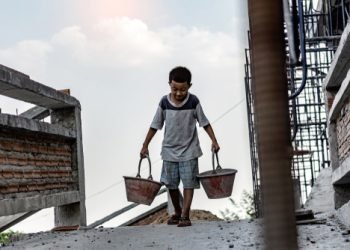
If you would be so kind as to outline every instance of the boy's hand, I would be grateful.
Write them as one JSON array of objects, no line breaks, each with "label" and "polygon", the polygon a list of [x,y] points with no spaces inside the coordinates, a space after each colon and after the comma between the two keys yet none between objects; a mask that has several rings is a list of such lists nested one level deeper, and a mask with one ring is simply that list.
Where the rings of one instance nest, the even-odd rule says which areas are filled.
[{"label": "boy's hand", "polygon": [[213,141],[212,144],[212,151],[216,153],[220,150],[220,148],[219,144],[215,141]]},{"label": "boy's hand", "polygon": [[142,147],[141,151],[140,152],[140,156],[141,158],[145,158],[147,154],[148,156],[149,154],[149,152],[148,147]]}]

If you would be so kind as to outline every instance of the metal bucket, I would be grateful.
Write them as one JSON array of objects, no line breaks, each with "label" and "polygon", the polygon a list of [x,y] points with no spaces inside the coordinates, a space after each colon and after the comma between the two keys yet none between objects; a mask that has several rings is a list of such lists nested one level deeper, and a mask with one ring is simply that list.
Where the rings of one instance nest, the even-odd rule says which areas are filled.
[{"label": "metal bucket", "polygon": [[[197,175],[209,199],[215,199],[229,197],[231,196],[235,177],[237,170],[233,169],[224,169],[220,166],[218,157],[217,153],[213,152],[212,157],[212,162],[213,170],[206,171]],[[216,156],[217,164],[216,170],[214,164],[214,155]]]},{"label": "metal bucket", "polygon": [[162,184],[153,180],[151,173],[151,162],[149,157],[147,156],[148,161],[149,165],[149,176],[147,179],[141,178],[140,173],[140,169],[143,158],[140,159],[138,167],[138,172],[136,177],[123,176],[124,178],[126,190],[127,200],[133,202],[141,204],[150,205],[153,201],[160,189]]}]

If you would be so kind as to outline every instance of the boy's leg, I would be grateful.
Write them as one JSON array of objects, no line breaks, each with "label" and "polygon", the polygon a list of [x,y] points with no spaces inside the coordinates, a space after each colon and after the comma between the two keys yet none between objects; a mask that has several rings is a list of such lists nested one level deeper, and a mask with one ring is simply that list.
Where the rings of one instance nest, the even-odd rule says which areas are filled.
[{"label": "boy's leg", "polygon": [[168,189],[169,191],[170,196],[174,207],[175,213],[175,215],[180,216],[182,212],[182,210],[180,204],[180,194],[179,189]]},{"label": "boy's leg", "polygon": [[194,192],[194,191],[193,187],[192,189],[188,188],[184,188],[184,196],[183,207],[181,215],[181,217],[184,217],[189,218],[189,215],[192,201]]},{"label": "boy's leg", "polygon": [[183,162],[182,161],[179,165],[179,172],[180,178],[182,181],[184,189],[184,196],[183,207],[181,217],[185,218],[185,222],[179,224],[178,226],[187,226],[191,225],[189,218],[191,205],[192,203],[194,193],[194,189],[200,187],[199,182],[197,177],[198,173],[198,158]]},{"label": "boy's leg", "polygon": [[174,207],[175,213],[175,214],[170,217],[167,223],[167,224],[172,225],[178,224],[179,220],[181,216],[181,212],[182,210],[180,204],[180,193],[178,188],[180,180],[178,163],[177,162],[163,161],[162,173],[161,174],[161,179],[160,181],[164,184],[165,184],[168,189],[170,197],[171,200]]}]

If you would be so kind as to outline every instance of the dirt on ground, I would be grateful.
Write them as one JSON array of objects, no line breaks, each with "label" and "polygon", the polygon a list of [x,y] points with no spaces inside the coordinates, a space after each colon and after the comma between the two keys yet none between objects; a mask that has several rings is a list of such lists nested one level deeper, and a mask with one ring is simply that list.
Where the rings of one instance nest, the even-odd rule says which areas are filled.
[{"label": "dirt on ground", "polygon": [[[167,212],[166,208],[163,209],[151,215],[144,219],[133,224],[131,225],[133,226],[150,225],[161,224],[165,224],[169,218],[170,216]],[[197,220],[206,221],[221,221],[223,220],[210,212],[205,210],[191,210],[190,217],[191,221],[199,221]]]}]

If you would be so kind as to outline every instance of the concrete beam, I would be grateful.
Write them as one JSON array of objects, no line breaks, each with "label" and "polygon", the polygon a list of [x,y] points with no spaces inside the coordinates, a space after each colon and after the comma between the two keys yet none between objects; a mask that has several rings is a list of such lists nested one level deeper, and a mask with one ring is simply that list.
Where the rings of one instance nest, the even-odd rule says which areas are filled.
[{"label": "concrete beam", "polygon": [[348,71],[350,67],[350,56],[349,58],[350,50],[350,27],[349,22],[343,32],[338,46],[331,65],[329,69],[328,73],[323,83],[323,89],[330,90],[339,88]]},{"label": "concrete beam", "polygon": [[333,185],[337,185],[350,184],[350,158],[349,156],[346,160],[341,163],[339,167],[334,170],[332,174],[332,181]]},{"label": "concrete beam", "polygon": [[9,97],[26,102],[50,109],[57,109],[71,107],[81,107],[79,101],[73,97],[37,82],[31,80],[29,76],[0,64],[0,94]]},{"label": "concrete beam", "polygon": [[2,232],[6,230],[20,222],[31,216],[41,210],[36,210],[34,211],[33,211],[25,213],[21,213],[13,215],[0,217],[0,232]]},{"label": "concrete beam", "polygon": [[39,132],[47,134],[62,136],[70,138],[76,138],[76,132],[75,130],[64,127],[58,124],[51,124],[21,117],[12,115],[4,114],[0,114],[0,126],[8,127],[16,129],[21,129],[33,132]]},{"label": "concrete beam", "polygon": [[50,114],[50,110],[46,108],[38,106],[36,106],[18,115],[21,117],[25,117],[24,118],[40,120],[45,118],[49,116]]},{"label": "concrete beam", "polygon": [[55,194],[47,195],[36,195],[31,197],[11,199],[6,199],[0,200],[0,216],[6,216],[24,212],[34,211],[35,210],[52,207],[64,205],[66,204],[78,202],[80,199],[80,195],[79,191],[70,191],[68,192],[63,192]]},{"label": "concrete beam", "polygon": [[328,124],[332,122],[335,122],[340,113],[342,108],[347,101],[349,96],[350,96],[350,70],[347,70],[347,74],[344,80],[342,81],[341,86],[339,90],[335,96],[334,99],[333,103],[329,111],[328,120]]}]

